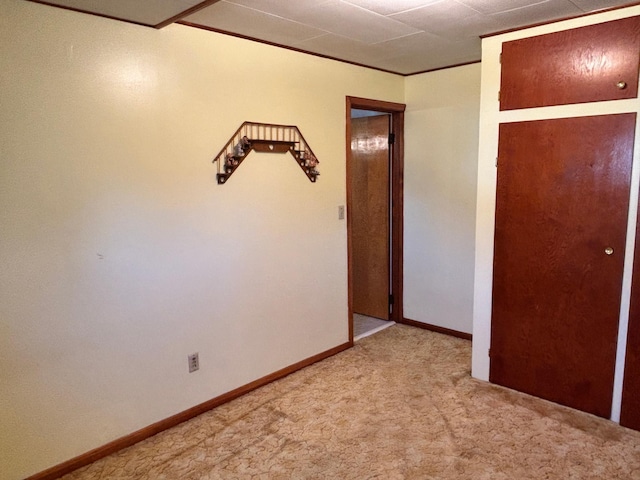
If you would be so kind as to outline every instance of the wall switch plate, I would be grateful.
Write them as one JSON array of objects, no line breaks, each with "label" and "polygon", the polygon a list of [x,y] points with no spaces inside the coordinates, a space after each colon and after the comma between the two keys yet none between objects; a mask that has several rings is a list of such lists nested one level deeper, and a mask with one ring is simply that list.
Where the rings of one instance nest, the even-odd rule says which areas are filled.
[{"label": "wall switch plate", "polygon": [[197,353],[193,353],[195,354],[188,355],[189,373],[191,373],[198,370],[199,368],[199,354]]},{"label": "wall switch plate", "polygon": [[339,207],[338,205],[338,216],[339,220],[343,220],[345,217],[345,207],[344,205],[340,205]]}]

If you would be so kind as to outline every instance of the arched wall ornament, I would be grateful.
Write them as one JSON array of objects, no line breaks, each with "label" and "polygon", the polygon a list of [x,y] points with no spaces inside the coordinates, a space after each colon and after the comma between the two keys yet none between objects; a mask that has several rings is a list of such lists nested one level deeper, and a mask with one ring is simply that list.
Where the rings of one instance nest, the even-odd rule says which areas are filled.
[{"label": "arched wall ornament", "polygon": [[212,163],[217,163],[217,184],[224,184],[240,165],[250,152],[254,150],[263,153],[290,153],[312,183],[316,181],[319,174],[317,167],[319,162],[298,128],[294,126],[248,122],[244,122],[238,129],[214,159]]}]

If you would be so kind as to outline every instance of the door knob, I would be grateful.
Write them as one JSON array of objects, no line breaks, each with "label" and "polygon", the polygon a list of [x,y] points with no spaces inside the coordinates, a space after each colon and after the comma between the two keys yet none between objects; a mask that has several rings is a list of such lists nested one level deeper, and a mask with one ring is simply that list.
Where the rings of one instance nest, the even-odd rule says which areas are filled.
[{"label": "door knob", "polygon": [[611,247],[606,247],[604,251],[606,255],[612,255],[614,251],[615,250]]},{"label": "door knob", "polygon": [[616,85],[618,89],[622,90],[626,88],[627,87],[627,83],[624,81],[618,81]]}]

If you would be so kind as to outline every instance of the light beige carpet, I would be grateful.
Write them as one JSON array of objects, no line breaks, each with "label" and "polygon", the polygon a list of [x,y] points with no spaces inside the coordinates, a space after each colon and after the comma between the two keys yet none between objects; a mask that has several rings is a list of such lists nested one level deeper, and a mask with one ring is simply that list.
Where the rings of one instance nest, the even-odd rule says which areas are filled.
[{"label": "light beige carpet", "polygon": [[640,433],[622,428],[610,422],[469,378],[470,342],[406,326],[396,325],[358,342],[354,348],[269,385],[181,425],[64,477],[66,479],[467,479],[516,480],[529,479],[640,479]]}]

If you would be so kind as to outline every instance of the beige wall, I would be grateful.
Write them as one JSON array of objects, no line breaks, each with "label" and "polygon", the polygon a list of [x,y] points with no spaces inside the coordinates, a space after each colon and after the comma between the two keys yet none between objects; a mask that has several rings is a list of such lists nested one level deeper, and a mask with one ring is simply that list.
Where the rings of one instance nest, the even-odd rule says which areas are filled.
[{"label": "beige wall", "polygon": [[[17,0],[0,0],[0,265],[0,479],[13,480],[32,474],[348,340],[347,311],[346,222],[338,220],[337,206],[345,203],[345,95],[404,102],[404,78],[177,25],[159,31]],[[212,158],[244,120],[298,125],[321,162],[319,182],[312,185],[291,157],[252,153],[225,186],[217,186]],[[200,371],[187,374],[187,354],[200,352]]]},{"label": "beige wall", "polygon": [[[472,370],[474,377],[485,380],[489,378],[490,361],[488,353],[490,344],[494,226],[495,222],[496,173],[495,160],[497,156],[499,124],[510,122],[632,112],[640,112],[640,99],[634,99],[526,109],[499,112],[498,95],[500,80],[500,70],[499,57],[503,42],[582,26],[640,14],[640,5],[542,26],[483,39],[482,68],[482,80],[477,198],[475,278],[474,283],[473,351]],[[619,417],[627,328],[636,215],[638,200],[638,185],[640,149],[640,123],[638,121],[634,157],[625,261],[616,371],[611,420],[618,421]]]},{"label": "beige wall", "polygon": [[480,95],[480,63],[408,77],[405,84],[405,97],[407,105],[405,150],[404,315],[410,319],[468,333],[472,330],[473,283],[479,103]]}]

